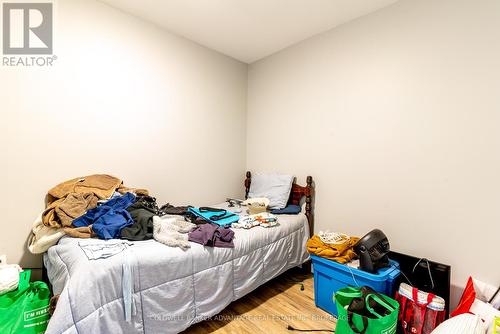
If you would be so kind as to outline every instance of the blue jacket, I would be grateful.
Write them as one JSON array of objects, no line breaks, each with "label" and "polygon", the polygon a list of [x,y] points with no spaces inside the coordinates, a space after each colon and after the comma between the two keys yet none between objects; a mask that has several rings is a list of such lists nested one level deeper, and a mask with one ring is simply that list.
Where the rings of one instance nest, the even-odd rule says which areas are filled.
[{"label": "blue jacket", "polygon": [[136,196],[132,193],[128,192],[122,196],[115,197],[100,205],[86,212],[86,214],[74,220],[72,224],[76,227],[79,227],[92,225],[92,229],[100,239],[108,239],[119,238],[121,230],[125,227],[133,224],[134,222],[129,213],[126,209],[135,202]]}]

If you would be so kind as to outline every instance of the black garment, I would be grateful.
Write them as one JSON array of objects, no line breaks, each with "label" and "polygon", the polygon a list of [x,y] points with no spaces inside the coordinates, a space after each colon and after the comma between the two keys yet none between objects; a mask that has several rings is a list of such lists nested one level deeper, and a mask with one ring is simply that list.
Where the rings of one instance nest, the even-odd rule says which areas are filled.
[{"label": "black garment", "polygon": [[377,296],[380,300],[384,301],[385,299],[382,295],[378,293],[371,288],[367,286],[363,286],[360,290],[363,296],[357,297],[352,299],[348,307],[348,311],[355,313],[364,317],[372,318],[376,318],[372,312],[368,309],[368,305],[373,311],[383,316],[390,314],[390,310],[381,305],[373,299],[367,299],[367,295]]},{"label": "black garment", "polygon": [[185,220],[198,225],[207,223],[209,221],[207,221],[202,218],[197,216],[188,210],[194,206],[189,205],[185,206],[174,206],[169,203],[167,203],[160,208],[159,211],[158,215],[160,216],[169,215],[179,215],[183,216]]},{"label": "black garment", "polygon": [[121,230],[121,238],[133,241],[153,239],[153,216],[157,214],[158,208],[155,198],[148,196],[142,196],[137,198],[136,202],[127,209],[135,223],[126,227]]},{"label": "black garment", "polygon": [[164,205],[159,209],[159,215],[161,216],[169,214],[170,215],[180,215],[184,216],[188,213],[188,209],[192,207],[193,206],[187,205],[189,206],[174,206],[169,203],[168,203]]},{"label": "black garment", "polygon": [[203,217],[194,215],[193,213],[190,213],[185,216],[185,219],[189,220],[190,222],[194,224],[199,225],[210,223],[212,223],[209,221],[204,219]]},{"label": "black garment", "polygon": [[155,211],[156,214],[159,211],[158,206],[156,200],[156,198],[149,196],[138,196],[135,203],[140,203],[141,207],[147,208]]}]

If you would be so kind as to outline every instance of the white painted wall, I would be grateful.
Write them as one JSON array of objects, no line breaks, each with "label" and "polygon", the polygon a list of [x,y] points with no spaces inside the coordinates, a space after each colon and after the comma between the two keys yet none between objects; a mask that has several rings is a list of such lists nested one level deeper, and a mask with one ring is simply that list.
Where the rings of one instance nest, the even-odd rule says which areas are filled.
[{"label": "white painted wall", "polygon": [[57,1],[56,15],[55,54],[59,57],[53,68],[0,68],[0,130],[2,190],[1,213],[0,254],[6,253],[12,263],[19,262],[26,267],[40,267],[40,258],[27,254],[25,243],[34,219],[44,206],[44,196],[49,188],[69,178],[95,173],[109,173],[124,179],[126,185],[148,188],[160,203],[189,204],[200,205],[223,201],[228,196],[242,196],[245,167],[245,140],[247,65],[168,33],[154,26],[98,2],[86,0]]},{"label": "white painted wall", "polygon": [[379,227],[389,236],[392,249],[451,264],[453,268],[452,282],[463,287],[469,274],[497,286],[500,282],[500,272],[498,268],[500,219],[500,0],[403,0],[389,7],[317,36],[249,66],[247,165],[249,170],[274,170],[296,174],[301,182],[310,173],[316,180],[316,231],[329,229],[360,236],[374,228]]}]

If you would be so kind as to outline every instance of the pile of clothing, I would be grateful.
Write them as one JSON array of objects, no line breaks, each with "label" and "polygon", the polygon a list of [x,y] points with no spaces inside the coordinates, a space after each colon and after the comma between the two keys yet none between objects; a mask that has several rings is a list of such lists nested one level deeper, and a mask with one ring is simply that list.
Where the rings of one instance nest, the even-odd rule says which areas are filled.
[{"label": "pile of clothing", "polygon": [[246,216],[240,218],[236,224],[235,222],[232,226],[236,228],[250,229],[256,226],[266,227],[264,228],[272,227],[278,225],[277,219],[275,215],[270,213],[264,212],[263,213],[253,214]]},{"label": "pile of clothing", "polygon": [[308,240],[306,245],[309,253],[335,261],[344,264],[349,262],[357,257],[357,256],[353,249],[354,245],[359,241],[359,237],[351,237],[341,233],[331,232],[324,232],[320,231],[319,235],[314,235]]},{"label": "pile of clothing", "polygon": [[121,239],[136,241],[154,239],[169,246],[185,249],[190,247],[190,241],[213,247],[234,247],[233,240],[234,232],[228,227],[213,225],[211,221],[192,213],[192,206],[183,206],[177,207],[168,203],[158,208],[156,198],[149,196],[148,190],[125,187],[121,179],[108,175],[98,174],[68,180],[56,186],[48,191],[46,208],[37,218],[34,223],[28,248],[33,254],[44,253],[50,246],[54,245],[65,235],[78,238]]},{"label": "pile of clothing", "polygon": [[143,189],[126,188],[121,180],[113,176],[98,174],[72,179],[64,182],[49,190],[47,196],[47,204],[46,208],[42,214],[42,221],[44,225],[57,228],[73,228],[72,224],[73,220],[85,214],[87,211],[96,207],[99,201],[108,200],[116,194],[124,194],[128,192],[134,193],[138,195],[148,195],[148,191]]}]

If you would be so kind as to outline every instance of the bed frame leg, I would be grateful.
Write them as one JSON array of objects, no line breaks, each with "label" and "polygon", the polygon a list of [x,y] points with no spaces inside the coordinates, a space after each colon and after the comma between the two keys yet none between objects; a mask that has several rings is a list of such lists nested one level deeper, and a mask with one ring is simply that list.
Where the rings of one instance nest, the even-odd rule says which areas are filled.
[{"label": "bed frame leg", "polygon": [[301,269],[303,272],[303,274],[311,274],[312,270],[312,264],[311,260],[308,260],[308,261],[304,263],[301,265]]}]

